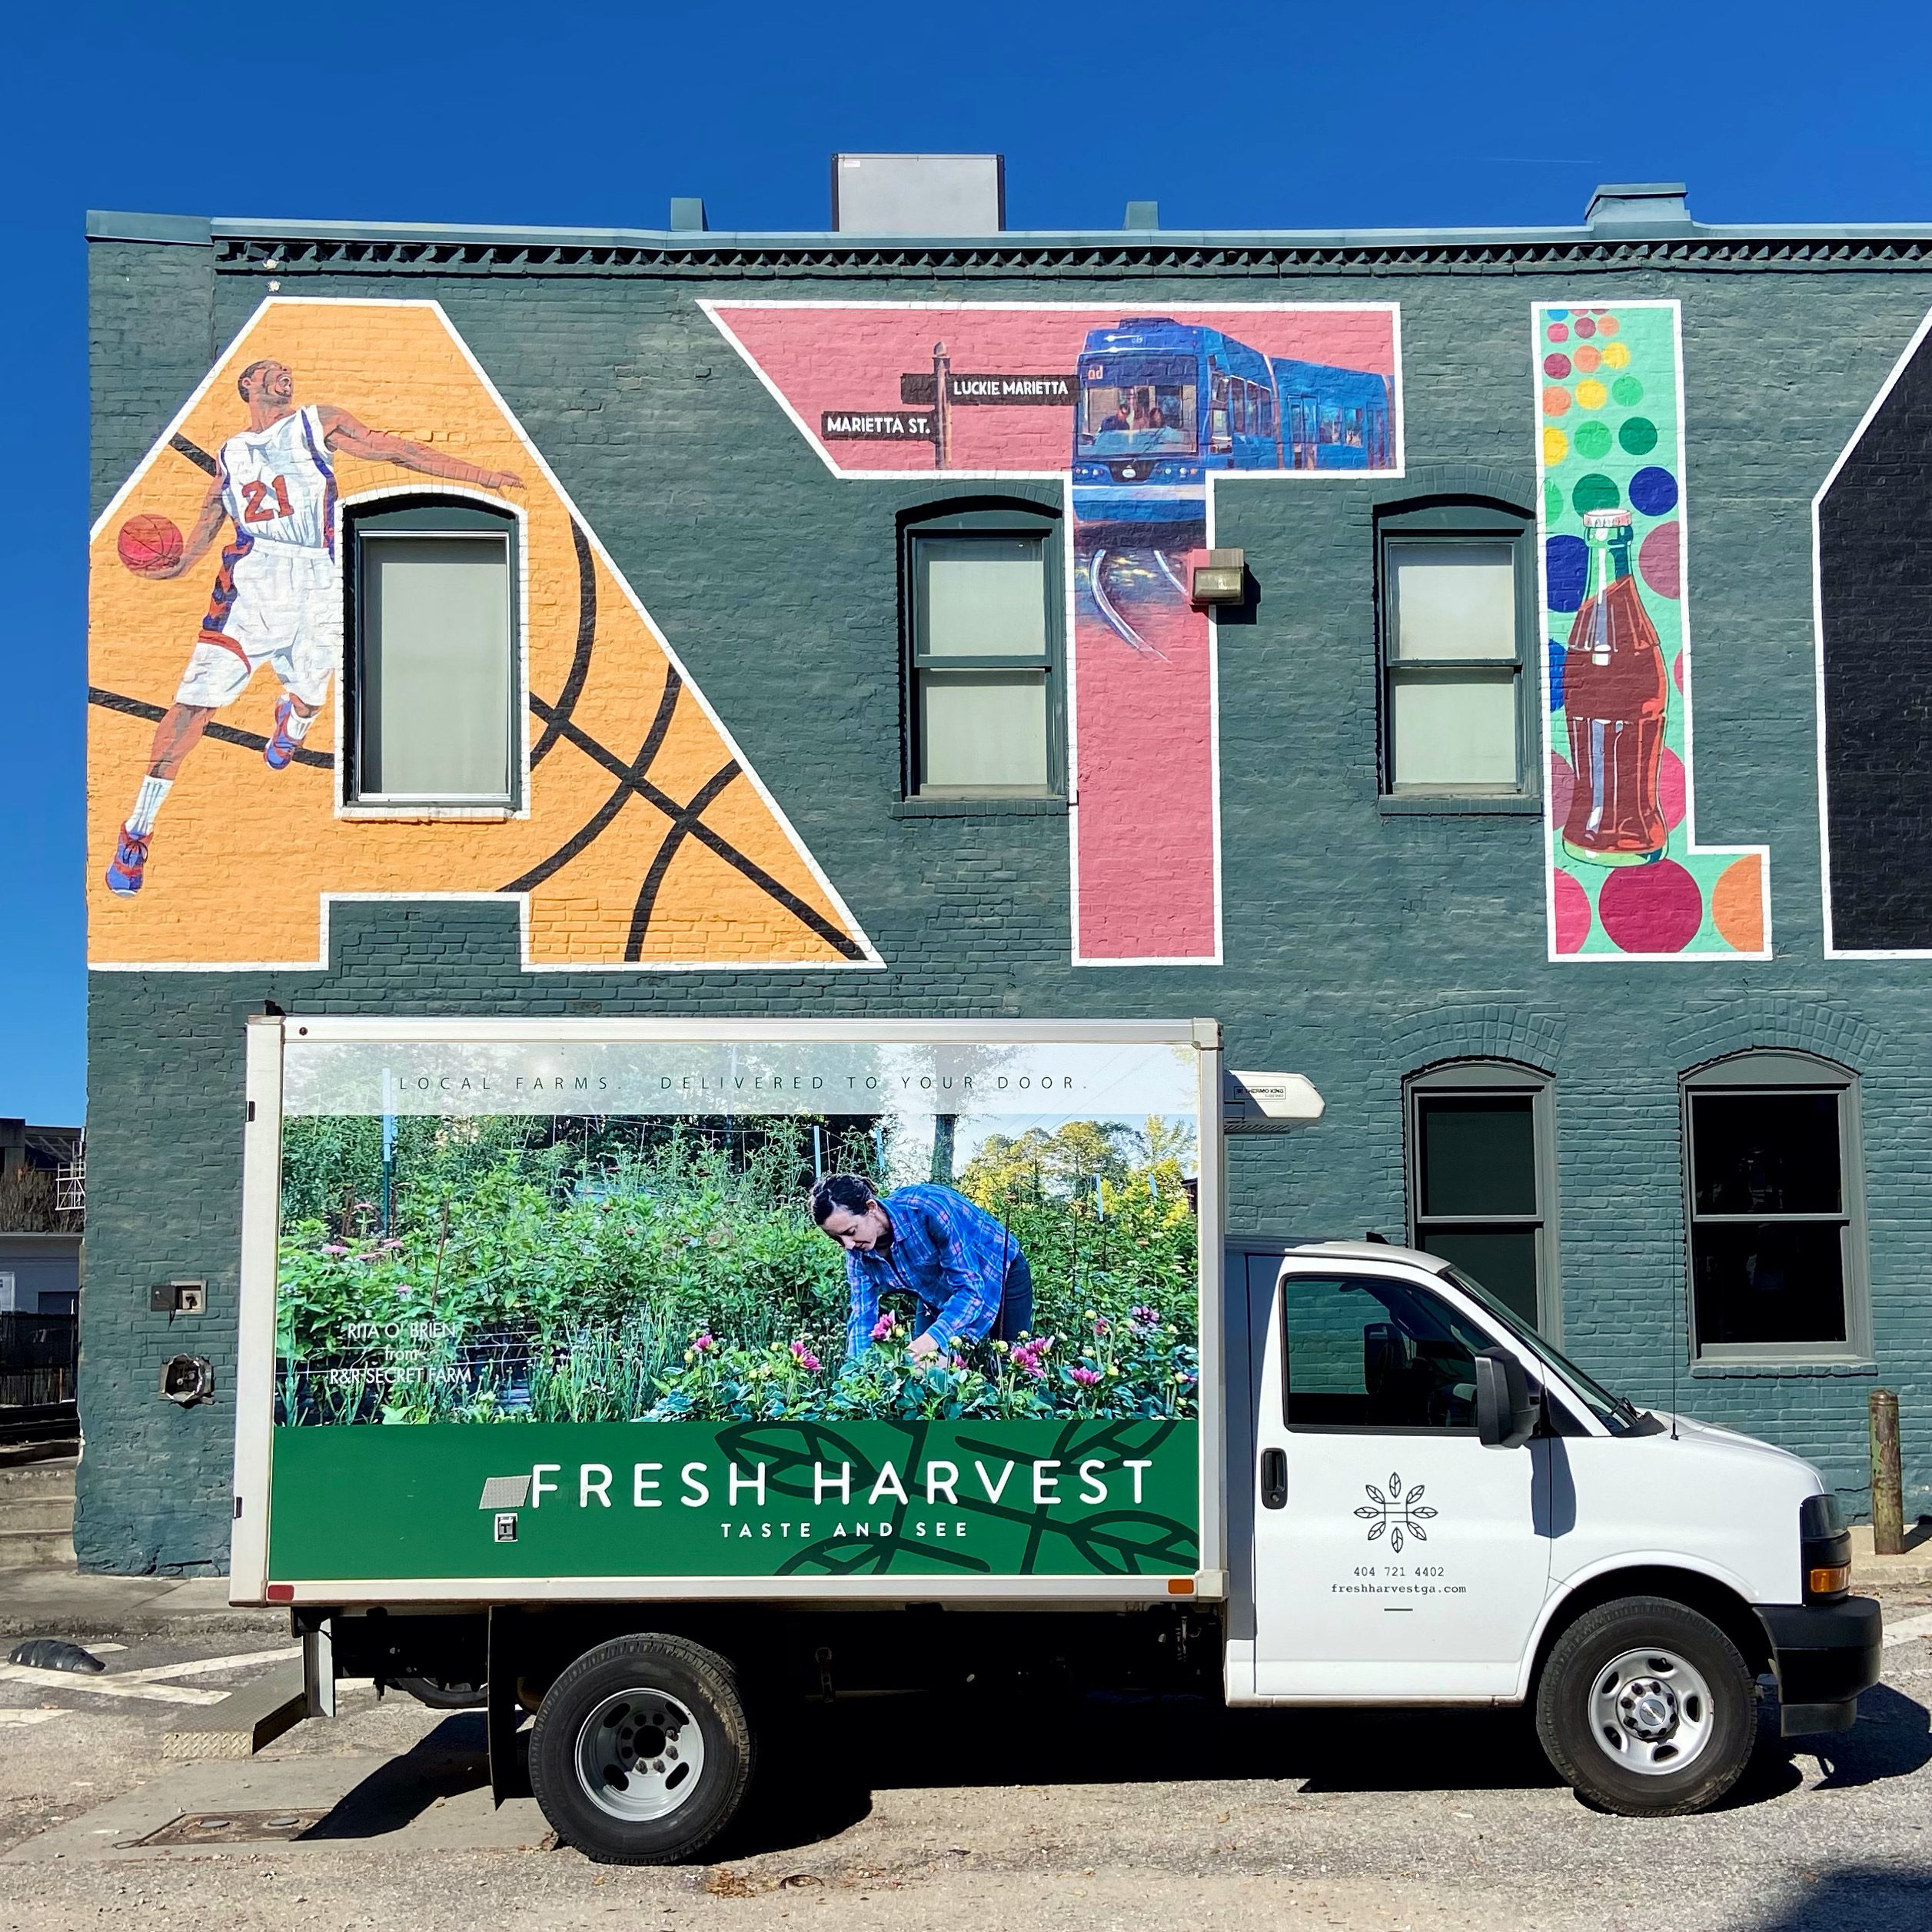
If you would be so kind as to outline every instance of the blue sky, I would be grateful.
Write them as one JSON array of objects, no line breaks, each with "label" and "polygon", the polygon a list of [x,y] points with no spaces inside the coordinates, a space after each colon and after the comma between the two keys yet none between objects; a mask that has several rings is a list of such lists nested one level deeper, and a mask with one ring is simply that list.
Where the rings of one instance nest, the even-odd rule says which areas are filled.
[{"label": "blue sky", "polygon": [[835,149],[1003,151],[1012,227],[1117,226],[1128,198],[1157,198],[1165,225],[1182,227],[1453,226],[1575,222],[1597,181],[1684,178],[1704,221],[1932,221],[1932,125],[1922,94],[1932,32],[1922,6],[1441,5],[778,5],[393,4],[384,8],[82,5],[39,8],[10,30],[4,152],[12,201],[0,351],[16,372],[9,461],[0,464],[0,558],[12,618],[1,667],[0,1114],[76,1121],[85,1102],[81,805],[87,503],[83,217],[88,207],[209,214],[661,227],[671,195],[703,195],[714,228],[821,228],[827,223],[829,156]]}]

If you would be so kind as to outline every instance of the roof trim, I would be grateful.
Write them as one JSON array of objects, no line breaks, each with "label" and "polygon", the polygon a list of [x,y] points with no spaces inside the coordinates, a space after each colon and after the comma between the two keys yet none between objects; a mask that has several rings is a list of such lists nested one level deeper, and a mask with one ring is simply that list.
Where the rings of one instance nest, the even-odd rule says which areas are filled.
[{"label": "roof trim", "polygon": [[1767,267],[1867,262],[1932,263],[1932,223],[1707,224],[1675,219],[1548,228],[1303,231],[1015,231],[983,237],[869,237],[826,232],[773,233],[428,224],[187,218],[96,211],[88,215],[88,238],[214,244],[218,267],[242,272],[368,270],[659,272],[726,275],[776,271],[867,275],[948,268],[968,273],[1233,273],[1391,264],[1414,268],[1452,262],[1480,265],[1630,264],[1633,260]]}]

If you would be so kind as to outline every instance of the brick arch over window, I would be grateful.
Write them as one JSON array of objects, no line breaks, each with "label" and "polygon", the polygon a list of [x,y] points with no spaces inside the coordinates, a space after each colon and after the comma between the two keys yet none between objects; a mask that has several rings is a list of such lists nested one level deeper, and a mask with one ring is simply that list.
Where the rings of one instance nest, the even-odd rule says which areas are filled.
[{"label": "brick arch over window", "polygon": [[1561,1013],[1531,1009],[1500,1002],[1432,1008],[1398,1024],[1388,1036],[1388,1055],[1408,1079],[1447,1060],[1512,1062],[1545,1076],[1554,1075],[1561,1059],[1567,1027]]},{"label": "brick arch over window", "polygon": [[1680,1069],[1701,1069],[1751,1050],[1787,1051],[1807,1054],[1855,1074],[1870,1070],[1883,1048],[1882,1036],[1868,1024],[1826,1003],[1761,995],[1740,998],[1716,1010],[1700,1013],[1680,1022],[1668,1036],[1671,1056]]},{"label": "brick arch over window", "polygon": [[1378,488],[1372,500],[1376,514],[1423,507],[1442,500],[1491,502],[1528,517],[1533,514],[1535,481],[1529,469],[1514,466],[1459,461],[1409,466],[1403,479]]}]

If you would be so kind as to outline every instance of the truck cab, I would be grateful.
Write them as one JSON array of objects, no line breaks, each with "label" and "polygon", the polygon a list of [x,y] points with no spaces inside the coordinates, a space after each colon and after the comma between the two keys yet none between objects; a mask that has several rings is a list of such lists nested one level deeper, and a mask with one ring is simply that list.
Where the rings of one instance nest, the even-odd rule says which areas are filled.
[{"label": "truck cab", "polygon": [[1578,1369],[1443,1257],[1371,1241],[1236,1247],[1227,1258],[1230,1592],[1225,1651],[1225,1694],[1235,1705],[1535,1704],[1541,1741],[1568,1782],[1616,1811],[1663,1814],[1708,1805],[1741,1771],[1756,1733],[1754,1678],[1768,1671],[1779,1683],[1785,1735],[1848,1728],[1860,1691],[1877,1679],[1879,1607],[1848,1594],[1849,1540],[1817,1471],[1793,1455],[1726,1430],[1636,1408]]}]

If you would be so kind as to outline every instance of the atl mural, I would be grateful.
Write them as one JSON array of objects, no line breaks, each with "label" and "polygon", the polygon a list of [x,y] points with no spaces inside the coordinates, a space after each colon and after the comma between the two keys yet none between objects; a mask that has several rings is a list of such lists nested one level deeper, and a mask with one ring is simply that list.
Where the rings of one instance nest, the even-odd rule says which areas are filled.
[{"label": "atl mural", "polygon": [[665,1040],[521,1041],[290,1041],[284,1062],[270,1563],[275,1577],[1173,1575],[1199,1562],[1199,1064],[1192,1046],[1172,1044]]},{"label": "atl mural", "polygon": [[1548,640],[1549,929],[1551,958],[1767,957],[1770,944],[1766,849],[1710,850],[1694,839],[1689,629],[1685,579],[1687,519],[1678,304],[1650,301],[1594,307],[1534,304],[1532,312],[1538,411],[1543,592]]},{"label": "atl mural", "polygon": [[[878,963],[868,940],[640,604],[622,574],[436,303],[278,299],[264,301],[101,517],[91,536],[89,781],[90,961],[98,967],[327,964],[328,906],[343,898],[497,897],[521,907],[525,964],[533,968],[866,966]],[[357,510],[429,494],[442,503],[487,507],[515,532],[521,568],[515,624],[517,704],[508,800],[496,810],[358,806],[344,780],[351,750],[341,722],[345,530]],[[453,715],[466,694],[444,690]]]},{"label": "atl mural", "polygon": [[1398,315],[1392,304],[1185,307],[1136,317],[1089,305],[781,303],[706,303],[707,311],[836,476],[866,479],[1057,477],[1067,487],[1072,526],[1067,703],[1075,963],[1092,965],[1217,963],[1221,956],[1215,626],[1187,598],[1187,555],[1212,543],[1216,484],[1240,477],[1315,480],[1401,473]]}]

